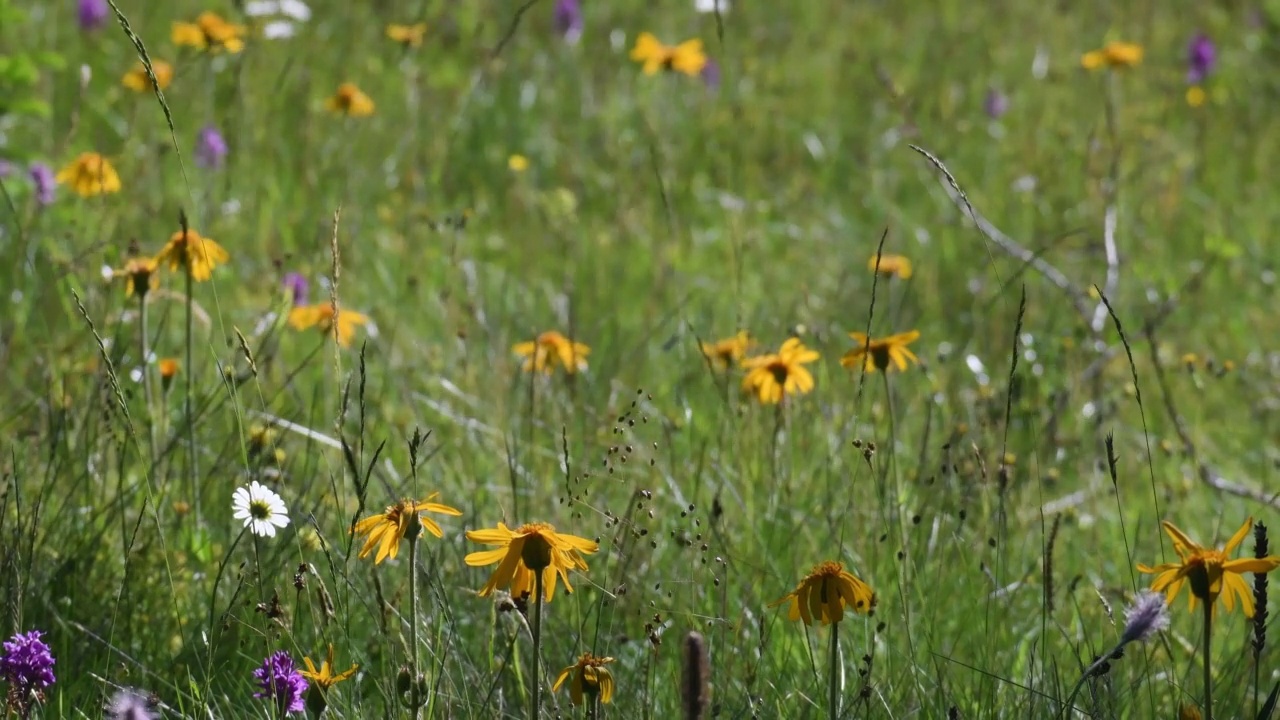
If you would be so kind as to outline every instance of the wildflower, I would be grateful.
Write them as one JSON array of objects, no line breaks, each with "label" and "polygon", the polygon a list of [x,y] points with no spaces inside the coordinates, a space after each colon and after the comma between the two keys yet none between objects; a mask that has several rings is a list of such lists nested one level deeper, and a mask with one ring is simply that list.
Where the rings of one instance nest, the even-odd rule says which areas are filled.
[{"label": "wildflower", "polygon": [[415,530],[414,537],[419,526],[438,538],[443,538],[442,529],[434,520],[421,514],[427,512],[459,517],[462,513],[455,508],[434,502],[439,493],[433,493],[424,500],[419,501],[404,499],[386,508],[385,512],[371,516],[360,521],[351,529],[354,534],[368,536],[359,553],[360,558],[367,557],[376,546],[378,552],[375,558],[375,564],[379,564],[388,558],[393,559],[397,557],[400,542],[405,539],[411,529]]},{"label": "wildflower", "polygon": [[552,691],[557,692],[565,682],[569,680],[569,689],[572,705],[583,705],[584,695],[593,699],[598,695],[601,702],[607,704],[611,702],[614,690],[614,680],[609,670],[604,666],[614,661],[613,657],[597,657],[586,651],[575,664],[563,669],[556,679]]},{"label": "wildflower", "polygon": [[891,277],[895,275],[899,278],[905,280],[911,278],[913,271],[913,266],[909,258],[901,255],[885,254],[877,254],[870,257],[867,263],[868,270],[878,273],[883,276]]},{"label": "wildflower", "polygon": [[511,171],[518,173],[524,172],[529,167],[529,161],[525,156],[518,154],[512,154],[508,160],[508,166]]},{"label": "wildflower", "polygon": [[305,712],[304,696],[308,688],[307,680],[295,668],[292,659],[287,652],[277,651],[264,660],[263,665],[253,671],[253,676],[262,689],[254,694],[255,698],[273,700],[278,714],[289,714]]},{"label": "wildflower", "polygon": [[721,71],[719,63],[712,59],[708,59],[699,74],[706,87],[711,90],[715,90],[719,88],[721,83]]},{"label": "wildflower", "polygon": [[1081,59],[1081,66],[1088,71],[1104,67],[1119,69],[1134,67],[1141,63],[1144,51],[1142,46],[1137,44],[1119,41],[1113,41],[1108,43],[1102,48],[1085,53]]},{"label": "wildflower", "polygon": [[581,36],[584,23],[580,0],[557,0],[554,9],[554,21],[556,29],[567,43],[572,44],[577,43]]},{"label": "wildflower", "polygon": [[28,169],[28,173],[34,187],[36,199],[39,204],[47,206],[53,202],[57,183],[53,170],[46,164],[37,162],[30,165]]},{"label": "wildflower", "polygon": [[135,292],[141,296],[145,296],[148,291],[158,286],[157,262],[152,258],[136,258],[128,260],[123,268],[113,272],[125,278],[125,291],[126,297],[131,297]]},{"label": "wildflower", "polygon": [[543,597],[548,604],[553,599],[557,575],[563,581],[567,592],[572,593],[573,589],[568,578],[568,572],[573,569],[588,570],[583,554],[595,553],[599,547],[596,542],[565,533],[557,533],[554,527],[546,523],[529,523],[512,530],[499,521],[496,529],[467,531],[466,536],[469,540],[498,548],[469,554],[463,559],[467,565],[476,567],[499,564],[479,593],[482,598],[499,589],[508,589],[513,597],[519,598],[532,594],[535,588],[534,572],[541,573]]},{"label": "wildflower", "polygon": [[310,658],[304,656],[303,661],[307,669],[300,672],[311,684],[306,697],[306,708],[315,716],[321,716],[327,707],[327,692],[333,686],[352,677],[359,670],[359,665],[355,664],[341,673],[334,674],[334,649],[332,643],[328,647],[326,660],[322,662],[318,670]]},{"label": "wildflower", "polygon": [[1125,610],[1126,624],[1119,644],[1126,645],[1135,641],[1145,641],[1157,633],[1166,629],[1170,621],[1166,602],[1159,593],[1148,590],[1142,590],[1132,605]]},{"label": "wildflower", "polygon": [[167,264],[172,272],[181,269],[189,272],[194,281],[205,281],[211,278],[213,269],[229,261],[230,257],[226,250],[211,238],[204,238],[192,227],[175,232],[157,255],[155,260],[160,264]]},{"label": "wildflower", "polygon": [[278,446],[278,432],[273,427],[256,423],[249,430],[247,449],[247,454],[250,460],[256,460],[267,457],[274,461],[276,465],[283,465],[287,456],[285,450]]},{"label": "wildflower", "polygon": [[1187,62],[1188,66],[1187,81],[1189,85],[1200,85],[1212,71],[1216,64],[1216,48],[1212,40],[1202,33],[1198,33],[1189,43],[1187,49]]},{"label": "wildflower", "polygon": [[290,522],[285,504],[278,494],[255,480],[249,486],[238,488],[233,495],[233,518],[239,520],[255,535],[274,538],[277,528],[285,528]]},{"label": "wildflower", "polygon": [[325,106],[334,113],[354,117],[363,117],[373,115],[375,108],[374,102],[353,83],[347,82],[340,85],[334,95],[325,101]]},{"label": "wildflower", "polygon": [[[19,632],[3,643],[3,652],[0,656],[0,677],[10,685],[10,699],[16,698],[20,709],[27,709],[32,699],[43,700],[43,690],[57,681],[52,669],[55,662],[50,649],[41,639],[43,631],[33,630],[25,633]],[[23,711],[20,716],[27,717]]]},{"label": "wildflower", "polygon": [[690,76],[699,75],[707,61],[700,39],[691,39],[673,47],[664,45],[652,33],[642,32],[637,38],[636,44],[630,55],[632,60],[643,63],[642,70],[645,75],[655,75],[662,69],[680,72]]},{"label": "wildflower", "polygon": [[1189,607],[1193,612],[1198,599],[1213,604],[1221,594],[1226,611],[1233,612],[1237,598],[1245,617],[1252,618],[1255,610],[1251,590],[1242,577],[1243,573],[1268,573],[1280,565],[1280,557],[1229,559],[1232,553],[1250,531],[1253,521],[1250,517],[1230,539],[1222,550],[1202,547],[1167,520],[1161,524],[1172,540],[1180,561],[1151,567],[1139,563],[1136,568],[1145,575],[1158,573],[1150,588],[1158,592],[1165,591],[1167,602],[1172,603],[1184,584],[1189,582],[1191,590]]},{"label": "wildflower", "polygon": [[166,61],[152,61],[151,67],[155,77],[155,82],[153,83],[143,63],[139,61],[133,68],[122,77],[122,85],[137,92],[150,92],[157,88],[163,90],[169,86],[173,77],[173,66]]},{"label": "wildflower", "polygon": [[813,375],[802,365],[819,360],[819,353],[805,347],[797,337],[786,340],[777,353],[742,360],[742,367],[748,370],[742,382],[743,391],[756,394],[761,403],[777,404],[788,396],[810,392],[814,386]]},{"label": "wildflower", "polygon": [[819,564],[802,580],[793,591],[768,606],[775,607],[790,601],[789,619],[800,620],[806,625],[812,625],[816,619],[823,625],[841,622],[847,607],[852,611],[871,615],[877,603],[877,598],[870,586],[844,569],[840,562],[827,561]]},{"label": "wildflower", "polygon": [[1000,119],[1007,112],[1009,105],[1008,97],[995,88],[990,88],[984,99],[984,111],[991,119],[996,120]]},{"label": "wildflower", "polygon": [[241,52],[244,47],[244,38],[246,31],[244,26],[230,23],[215,13],[206,11],[201,13],[194,22],[176,22],[172,24],[171,39],[176,45],[191,47],[213,53],[224,51],[233,54]]},{"label": "wildflower", "polygon": [[173,358],[163,358],[158,361],[158,368],[162,382],[162,389],[167,391],[179,370],[179,363],[177,359]]},{"label": "wildflower", "polygon": [[515,344],[512,349],[514,354],[525,358],[522,368],[525,371],[539,371],[550,374],[558,363],[570,375],[587,368],[586,356],[592,351],[586,344],[572,341],[557,331],[547,331],[539,334],[535,340]]},{"label": "wildflower", "polygon": [[58,184],[70,184],[73,191],[82,197],[89,197],[107,193],[117,193],[121,188],[120,179],[113,166],[101,155],[95,152],[84,152],[58,172],[55,179]]},{"label": "wildflower", "polygon": [[899,371],[906,371],[909,362],[919,363],[918,357],[906,346],[920,337],[920,333],[914,330],[879,339],[873,339],[861,332],[851,332],[849,336],[860,344],[847,352],[841,359],[841,365],[851,368],[861,364],[868,373],[877,370],[888,371],[891,362]]},{"label": "wildflower", "polygon": [[284,276],[283,285],[286,290],[289,294],[294,307],[307,304],[309,284],[305,276],[296,272],[289,272]]},{"label": "wildflower", "polygon": [[207,125],[198,132],[194,155],[197,165],[205,168],[216,169],[222,165],[229,151],[227,143],[216,127],[212,125]]},{"label": "wildflower", "polygon": [[734,336],[709,343],[704,341],[700,345],[702,353],[717,369],[724,370],[743,359],[750,347],[754,345],[754,341],[746,331],[740,331]]},{"label": "wildflower", "polygon": [[[298,330],[304,330],[315,326],[324,334],[330,334],[334,327],[334,308],[331,302],[291,308],[288,320],[291,326]],[[355,332],[356,326],[368,324],[369,320],[368,316],[352,310],[342,309],[338,314],[336,333],[339,344],[343,347],[349,347]]]},{"label": "wildflower", "polygon": [[147,697],[138,691],[128,688],[123,688],[114,693],[106,708],[106,717],[110,720],[154,720],[156,716]]},{"label": "wildflower", "polygon": [[77,17],[80,28],[84,31],[90,31],[98,29],[106,23],[110,9],[106,0],[79,0]]},{"label": "wildflower", "polygon": [[1186,91],[1185,96],[1187,104],[1194,109],[1200,107],[1207,101],[1207,95],[1205,91],[1201,86],[1196,85],[1189,87]]},{"label": "wildflower", "polygon": [[386,35],[389,39],[406,47],[416,48],[422,45],[427,28],[426,23],[417,23],[413,24],[389,24],[386,28]]}]

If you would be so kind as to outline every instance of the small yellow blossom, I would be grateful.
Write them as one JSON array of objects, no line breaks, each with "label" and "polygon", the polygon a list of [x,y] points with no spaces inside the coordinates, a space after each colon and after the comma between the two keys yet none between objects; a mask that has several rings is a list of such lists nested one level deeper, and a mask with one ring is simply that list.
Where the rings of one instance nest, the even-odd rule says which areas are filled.
[{"label": "small yellow blossom", "polygon": [[304,656],[303,661],[306,669],[301,671],[301,675],[325,692],[335,685],[352,677],[359,670],[359,665],[355,664],[341,673],[334,673],[334,649],[332,643],[328,647],[326,658],[317,669],[310,657]]},{"label": "small yellow blossom", "polygon": [[155,258],[158,264],[167,264],[171,271],[189,271],[194,281],[205,281],[210,279],[214,268],[229,261],[230,257],[226,250],[211,238],[202,237],[195,229],[188,228],[174,233]]},{"label": "small yellow blossom", "polygon": [[1085,53],[1081,59],[1081,66],[1088,71],[1104,67],[1113,68],[1129,68],[1139,65],[1143,59],[1144,49],[1140,44],[1118,41],[1111,41],[1101,48]]},{"label": "small yellow blossom", "polygon": [[701,352],[712,364],[716,369],[723,370],[735,365],[745,357],[748,350],[754,345],[754,341],[746,331],[740,331],[734,336],[711,342],[704,342],[700,343]]},{"label": "small yellow blossom", "polygon": [[905,371],[910,362],[919,363],[918,357],[906,346],[920,337],[920,333],[914,330],[906,333],[902,333],[879,339],[873,339],[861,332],[852,332],[849,336],[860,344],[846,353],[840,361],[843,366],[851,368],[862,365],[867,373],[877,370],[886,371],[893,365],[900,371]]},{"label": "small yellow blossom", "polygon": [[157,287],[159,279],[157,271],[158,267],[154,258],[135,258],[127,261],[124,267],[112,273],[125,278],[125,291],[126,297],[133,296],[135,292],[141,296],[145,296],[150,290]]},{"label": "small yellow blossom", "polygon": [[174,73],[172,65],[167,62],[157,60],[152,62],[152,70],[155,76],[155,83],[153,84],[142,62],[136,63],[134,67],[121,78],[122,85],[137,92],[149,92],[157,88],[164,91],[170,84]]},{"label": "small yellow blossom", "polygon": [[179,361],[175,358],[163,358],[158,361],[158,369],[161,377],[162,389],[167,392],[179,370]]},{"label": "small yellow blossom", "polygon": [[405,539],[411,527],[418,524],[437,538],[443,538],[442,528],[432,519],[422,515],[423,511],[452,516],[461,516],[461,511],[449,506],[434,502],[439,493],[434,493],[421,501],[403,499],[394,505],[388,506],[384,512],[363,519],[354,526],[352,533],[368,537],[358,554],[360,558],[366,557],[376,548],[375,566],[387,559],[395,559],[398,554],[400,542]]},{"label": "small yellow blossom", "polygon": [[868,270],[890,277],[895,276],[904,280],[909,279],[913,273],[913,267],[909,258],[901,255],[884,254],[878,256],[873,254],[869,259],[867,264]]},{"label": "small yellow blossom", "polygon": [[[295,329],[303,331],[314,326],[327,335],[333,332],[333,305],[327,302],[312,305],[298,306],[290,310],[288,322]],[[365,325],[370,321],[367,315],[343,308],[339,310],[336,333],[338,342],[343,347],[350,347],[357,326]]]},{"label": "small yellow blossom", "polygon": [[602,704],[610,704],[614,691],[614,678],[605,666],[615,660],[611,657],[597,657],[588,652],[583,654],[575,664],[563,669],[554,683],[553,692],[557,692],[568,680],[572,705],[582,705],[585,697],[594,698],[598,696]]},{"label": "small yellow blossom", "polygon": [[766,404],[778,404],[789,396],[808,393],[814,388],[814,377],[803,365],[819,360],[819,353],[804,346],[800,339],[793,337],[784,342],[778,352],[742,360],[742,367],[747,370],[742,382],[743,391],[756,395],[760,402]]},{"label": "small yellow blossom", "polygon": [[844,569],[842,563],[828,561],[819,564],[801,581],[794,590],[770,605],[774,607],[789,602],[789,619],[800,620],[806,625],[812,625],[816,621],[824,625],[841,622],[846,610],[871,615],[878,602],[875,593],[869,585]]},{"label": "small yellow blossom", "polygon": [[1207,96],[1205,91],[1202,86],[1195,85],[1187,89],[1185,96],[1187,104],[1193,108],[1201,107],[1206,102]]},{"label": "small yellow blossom", "polygon": [[518,154],[512,154],[508,160],[508,166],[510,170],[517,173],[521,173],[528,169],[529,165],[529,161],[524,155]]},{"label": "small yellow blossom", "polygon": [[499,521],[496,529],[466,531],[466,537],[471,541],[496,547],[496,549],[476,552],[467,555],[463,560],[468,566],[479,567],[498,563],[497,567],[478,594],[485,598],[497,589],[508,588],[513,597],[520,598],[532,594],[535,588],[535,573],[541,573],[543,597],[547,603],[552,602],[558,576],[563,582],[568,593],[574,592],[567,575],[572,569],[587,570],[587,565],[582,555],[596,552],[599,547],[596,542],[569,534],[556,532],[554,527],[546,523],[529,523],[512,530]]},{"label": "small yellow blossom", "polygon": [[531,372],[542,372],[550,374],[558,364],[570,375],[587,368],[586,357],[592,350],[583,343],[572,341],[556,330],[540,333],[535,340],[518,343],[512,347],[513,353],[524,358],[523,370]]},{"label": "small yellow blossom", "polygon": [[121,188],[120,178],[111,163],[97,152],[83,152],[56,174],[55,181],[59,184],[69,184],[74,192],[83,197],[88,197],[119,192]]},{"label": "small yellow blossom", "polygon": [[391,40],[407,47],[418,47],[422,45],[427,28],[426,23],[417,23],[413,24],[389,24],[386,28],[386,36]]},{"label": "small yellow blossom", "polygon": [[375,110],[375,105],[371,98],[362,91],[353,83],[345,82],[340,85],[333,96],[325,100],[325,107],[334,113],[354,117],[365,117],[373,115]]},{"label": "small yellow blossom", "polygon": [[176,45],[191,47],[213,53],[224,51],[234,54],[242,51],[244,47],[245,26],[231,23],[215,13],[206,11],[200,14],[194,22],[176,22],[172,24],[171,39]]},{"label": "small yellow blossom", "polygon": [[690,39],[676,46],[666,46],[651,33],[643,31],[637,38],[636,43],[630,54],[632,61],[642,62],[642,72],[647,75],[655,75],[661,70],[670,70],[694,76],[700,74],[708,61],[703,49],[703,45],[701,39]]}]

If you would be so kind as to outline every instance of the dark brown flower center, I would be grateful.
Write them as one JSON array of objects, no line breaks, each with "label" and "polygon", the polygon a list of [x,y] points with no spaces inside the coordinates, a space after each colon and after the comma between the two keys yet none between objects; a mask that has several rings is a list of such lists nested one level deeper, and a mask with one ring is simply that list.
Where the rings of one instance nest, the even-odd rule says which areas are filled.
[{"label": "dark brown flower center", "polygon": [[780,385],[784,385],[789,375],[789,368],[787,364],[782,362],[773,362],[768,365],[766,369],[773,377],[776,382]]},{"label": "dark brown flower center", "polygon": [[881,345],[879,346],[872,346],[869,351],[873,361],[874,366],[881,371],[885,370],[890,364],[891,357],[889,345]]}]

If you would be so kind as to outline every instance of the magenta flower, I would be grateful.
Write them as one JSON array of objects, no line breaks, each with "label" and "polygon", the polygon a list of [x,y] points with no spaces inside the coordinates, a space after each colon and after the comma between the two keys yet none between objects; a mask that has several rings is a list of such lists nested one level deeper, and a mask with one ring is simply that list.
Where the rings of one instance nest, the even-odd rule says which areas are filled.
[{"label": "magenta flower", "polygon": [[106,23],[110,10],[107,0],[79,0],[78,7],[78,20],[81,30],[86,31],[97,30]]},{"label": "magenta flower", "polygon": [[308,682],[296,669],[293,661],[287,652],[279,651],[265,659],[261,667],[252,671],[262,690],[253,694],[255,698],[274,700],[277,711],[281,714],[302,713],[305,709],[305,697],[308,687]]},{"label": "magenta flower", "polygon": [[1188,44],[1187,53],[1187,61],[1188,65],[1187,80],[1189,84],[1200,84],[1212,71],[1216,63],[1216,48],[1212,40],[1202,33],[1198,33]]},{"label": "magenta flower", "polygon": [[216,127],[209,125],[201,129],[198,135],[195,153],[195,160],[198,165],[205,168],[215,169],[221,167],[229,150],[225,140]]},{"label": "magenta flower", "polygon": [[308,304],[309,286],[308,281],[304,275],[296,272],[290,272],[285,275],[282,283],[285,289],[291,294],[292,302],[295,307]]},{"label": "magenta flower", "polygon": [[28,717],[33,702],[44,700],[43,690],[57,681],[52,669],[55,663],[49,647],[41,639],[42,631],[34,630],[26,633],[18,633],[3,644],[3,653],[0,657],[0,678],[9,684],[8,701],[10,708],[18,712],[19,717]]},{"label": "magenta flower", "polygon": [[984,110],[989,117],[993,119],[999,119],[1008,111],[1009,103],[1008,97],[995,88],[990,88],[984,100]]},{"label": "magenta flower", "polygon": [[34,187],[37,202],[41,205],[49,205],[54,201],[56,188],[55,174],[51,167],[43,163],[36,162],[31,164],[28,169],[29,176]]},{"label": "magenta flower", "polygon": [[574,44],[580,39],[583,27],[583,16],[579,0],[557,0],[554,10],[555,23],[557,30],[567,43]]}]

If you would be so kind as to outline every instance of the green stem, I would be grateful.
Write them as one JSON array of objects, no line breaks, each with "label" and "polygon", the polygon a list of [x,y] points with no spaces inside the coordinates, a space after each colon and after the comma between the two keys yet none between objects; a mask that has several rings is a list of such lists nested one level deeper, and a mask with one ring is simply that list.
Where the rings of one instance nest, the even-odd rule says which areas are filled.
[{"label": "green stem", "polygon": [[135,288],[135,292],[139,295],[140,352],[144,400],[146,405],[149,437],[150,464],[154,468],[156,460],[158,411],[154,404],[153,392],[149,360],[148,341],[149,337],[147,304],[146,300],[147,288]]},{"label": "green stem", "polygon": [[1204,623],[1202,656],[1204,681],[1203,720],[1212,720],[1213,716],[1212,699],[1211,647],[1213,608],[1213,599],[1204,601]]},{"label": "green stem", "polygon": [[534,570],[535,584],[533,596],[534,605],[533,612],[533,670],[532,675],[533,685],[531,697],[530,716],[531,720],[538,720],[540,707],[541,682],[540,661],[540,649],[543,594],[543,570]]},{"label": "green stem", "polygon": [[184,405],[184,415],[187,433],[190,492],[198,526],[202,518],[200,497],[198,485],[198,476],[194,427],[194,419],[192,410],[193,382],[194,371],[193,364],[193,296],[194,282],[190,262],[185,262],[184,266],[186,278],[185,327],[185,367],[183,371],[185,392]]},{"label": "green stem", "polygon": [[831,628],[829,670],[829,720],[838,720],[840,714],[841,676],[839,669],[840,662],[839,645],[839,622],[833,622]]},{"label": "green stem", "polygon": [[413,715],[415,719],[419,716],[419,711],[422,704],[418,691],[420,686],[419,677],[418,606],[418,598],[416,578],[416,538],[409,540],[409,561],[408,565],[409,579],[410,608],[411,670],[413,680],[412,690],[410,695]]},{"label": "green stem", "polygon": [[1103,663],[1114,657],[1119,650],[1124,647],[1125,643],[1121,643],[1106,654],[1101,656],[1085,670],[1081,677],[1073,688],[1067,700],[1062,709],[1062,714],[1054,717],[1061,717],[1070,714],[1075,699],[1085,683],[1097,670]]}]

